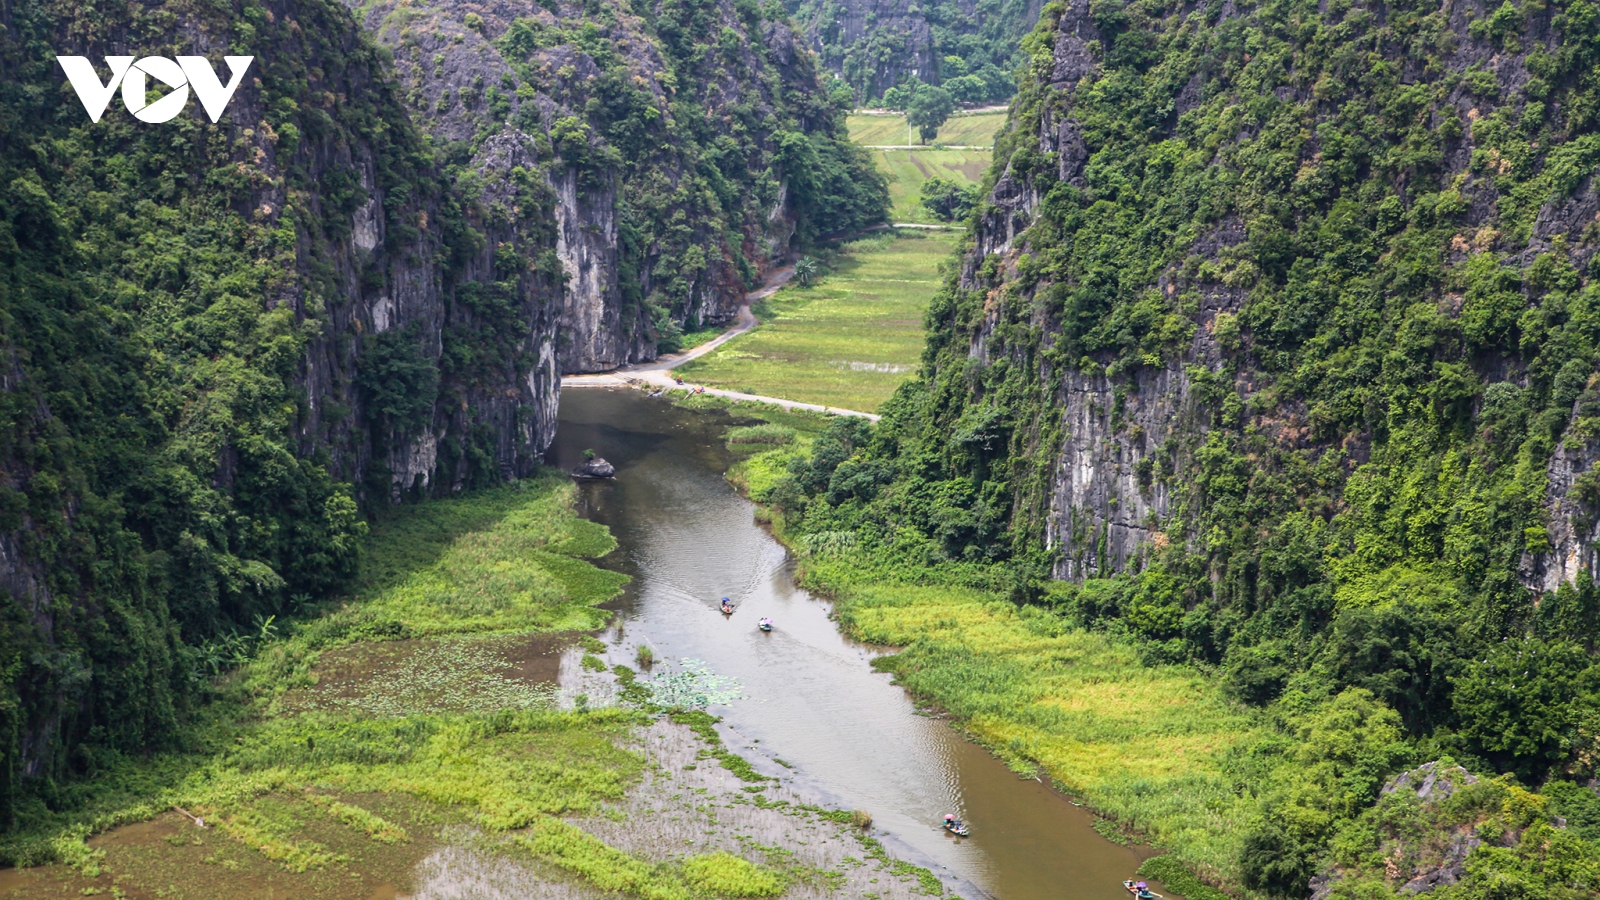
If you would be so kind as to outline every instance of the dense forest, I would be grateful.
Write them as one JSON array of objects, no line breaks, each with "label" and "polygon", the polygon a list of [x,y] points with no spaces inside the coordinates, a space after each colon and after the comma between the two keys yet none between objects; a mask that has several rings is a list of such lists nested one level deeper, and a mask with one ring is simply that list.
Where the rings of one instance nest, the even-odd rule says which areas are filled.
[{"label": "dense forest", "polygon": [[[642,354],[673,334],[713,292],[695,287],[694,272],[710,272],[720,297],[738,297],[761,269],[829,231],[882,221],[887,203],[882,181],[845,141],[842,120],[776,5],[666,0],[657,7],[564,9],[491,25],[474,12],[440,26],[440,12],[406,7],[437,29],[408,31],[391,15],[369,14],[395,52],[371,38],[346,6],[321,0],[125,4],[106,9],[63,0],[7,5],[0,45],[0,586],[0,833],[73,803],[74,783],[127,756],[175,747],[224,672],[292,616],[342,594],[356,570],[365,517],[395,501],[488,485],[534,473],[553,434],[562,350],[573,342],[572,297],[585,277],[615,284],[590,310],[600,327],[629,328],[628,303],[648,312],[628,340]],[[54,57],[105,55],[252,54],[251,74],[216,124],[196,104],[167,124],[138,123],[117,103],[91,123]],[[481,84],[469,68],[464,85],[416,74],[448,59],[419,56],[418,45],[489,30],[502,74]],[[565,235],[598,227],[588,212],[617,201],[610,238],[624,245],[620,260],[585,261]],[[750,224],[760,219],[778,239],[760,246]]]},{"label": "dense forest", "polygon": [[1039,0],[937,0],[925,3],[907,3],[902,0],[786,0],[786,9],[805,30],[821,62],[838,81],[843,93],[855,102],[872,106],[888,96],[893,104],[894,88],[924,83],[944,86],[957,102],[971,105],[1004,102],[1015,92],[1013,73],[1025,61],[1018,44],[1039,19]]},{"label": "dense forest", "polygon": [[[1133,644],[1149,666],[1182,664],[1209,672],[1269,733],[1221,762],[1233,815],[1210,821],[1229,837],[1187,859],[1219,884],[1272,896],[1386,896],[1403,885],[1452,897],[1581,897],[1600,889],[1600,656],[1600,592],[1594,582],[1600,487],[1600,137],[1600,9],[1585,0],[1478,2],[1089,2],[1052,3],[1023,45],[1027,65],[958,269],[932,305],[922,378],[900,392],[875,430],[843,422],[764,493],[799,546],[852,554],[877,576],[990,586],[1043,616],[1032,629],[1087,628]],[[953,689],[937,679],[977,657],[929,643],[897,671],[941,700],[1009,689],[979,678]],[[1161,835],[1161,815],[1133,823]]]}]

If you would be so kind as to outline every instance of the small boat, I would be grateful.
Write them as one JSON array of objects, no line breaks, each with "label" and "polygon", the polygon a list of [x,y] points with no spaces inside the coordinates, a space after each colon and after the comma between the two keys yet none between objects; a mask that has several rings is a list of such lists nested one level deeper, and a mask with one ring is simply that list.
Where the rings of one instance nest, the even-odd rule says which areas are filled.
[{"label": "small boat", "polygon": [[720,607],[721,612],[726,616],[733,614],[734,608],[729,599],[729,598],[721,598]]},{"label": "small boat", "polygon": [[758,624],[758,627],[761,631],[770,633],[772,630],[772,623],[770,619],[763,618]]},{"label": "small boat", "polygon": [[1163,895],[1158,894],[1149,890],[1146,882],[1140,881],[1124,880],[1123,885],[1127,891],[1138,900],[1164,900]]},{"label": "small boat", "polygon": [[959,837],[965,837],[969,836],[969,829],[967,825],[957,820],[947,820],[943,821],[943,826],[946,831]]}]

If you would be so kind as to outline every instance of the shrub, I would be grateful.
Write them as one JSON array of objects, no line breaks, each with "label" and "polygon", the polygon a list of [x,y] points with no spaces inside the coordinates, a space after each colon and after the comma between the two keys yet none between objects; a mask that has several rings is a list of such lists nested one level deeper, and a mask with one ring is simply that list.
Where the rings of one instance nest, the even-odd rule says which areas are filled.
[{"label": "shrub", "polygon": [[937,218],[946,222],[965,219],[968,214],[977,203],[980,195],[980,188],[976,185],[964,185],[956,181],[933,176],[921,185],[921,205]]},{"label": "shrub", "polygon": [[789,427],[770,423],[732,428],[727,434],[726,441],[730,444],[757,444],[786,445],[792,441],[796,433],[794,429]]},{"label": "shrub", "polygon": [[783,889],[783,882],[773,873],[766,871],[743,859],[724,852],[716,852],[687,858],[683,866],[685,881],[696,888],[729,897],[762,897],[778,895]]}]

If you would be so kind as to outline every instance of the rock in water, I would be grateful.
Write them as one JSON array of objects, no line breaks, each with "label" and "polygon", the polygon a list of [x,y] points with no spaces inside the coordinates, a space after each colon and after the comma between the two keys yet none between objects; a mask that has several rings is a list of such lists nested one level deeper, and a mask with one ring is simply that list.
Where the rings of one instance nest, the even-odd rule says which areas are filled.
[{"label": "rock in water", "polygon": [[603,458],[595,457],[584,462],[572,471],[573,476],[579,478],[612,478],[615,474],[615,467]]}]

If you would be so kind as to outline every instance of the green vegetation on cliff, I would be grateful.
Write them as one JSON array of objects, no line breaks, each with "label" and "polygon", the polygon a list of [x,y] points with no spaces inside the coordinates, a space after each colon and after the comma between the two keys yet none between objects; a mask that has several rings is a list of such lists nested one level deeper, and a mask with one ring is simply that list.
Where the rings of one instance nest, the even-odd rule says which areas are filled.
[{"label": "green vegetation on cliff", "polygon": [[[185,53],[162,9],[133,6],[104,11],[46,2],[18,5],[0,42],[0,186],[0,341],[7,373],[0,404],[0,529],[6,592],[0,603],[0,832],[11,828],[37,804],[54,805],[61,781],[111,765],[123,755],[173,746],[205,680],[207,645],[341,585],[354,570],[363,527],[349,485],[304,451],[305,393],[294,381],[309,350],[330,325],[325,312],[343,291],[318,210],[350,201],[316,178],[324,162],[313,152],[362,147],[391,203],[383,209],[398,253],[416,250],[418,216],[459,217],[458,207],[441,203],[422,141],[381,81],[382,61],[338,5],[310,2],[293,10],[256,3],[195,11],[197,25],[224,38],[249,30],[252,52],[274,60],[274,74],[233,102],[262,116],[253,130],[207,123],[197,112],[156,128],[116,111],[93,125],[60,75],[53,53],[102,48],[97,37],[78,47],[60,36],[118,33],[150,53]],[[386,272],[382,255],[368,271],[381,285]],[[365,88],[346,103],[333,102],[358,84]]]},{"label": "green vegetation on cliff", "polygon": [[[796,45],[776,6],[672,2],[640,14],[608,6],[585,25],[544,15],[504,23],[509,84],[466,82],[427,99],[426,111],[472,110],[486,131],[428,135],[412,122],[447,129],[417,106],[411,83],[395,84],[395,55],[365,36],[345,6],[327,0],[251,0],[204,5],[153,3],[102,10],[67,0],[29,0],[8,9],[0,46],[0,835],[71,803],[74,783],[129,759],[184,747],[214,675],[285,620],[347,592],[358,572],[365,516],[397,501],[470,490],[533,474],[554,430],[557,358],[573,330],[558,327],[561,305],[576,290],[557,244],[580,237],[626,248],[589,269],[618,295],[595,298],[591,319],[621,329],[619,304],[648,305],[645,341],[670,337],[704,298],[677,289],[697,278],[713,295],[739,298],[742,278],[832,229],[881,222],[887,202],[869,159],[846,141],[840,108],[819,88],[808,52]],[[117,103],[91,123],[55,60],[56,54],[253,54],[258,61],[217,124],[192,103],[185,114],[157,126],[136,121]],[[521,568],[475,572],[473,582],[418,584],[407,610],[488,589],[479,579],[521,578]],[[620,168],[635,176],[622,193],[622,215],[589,219],[563,194],[604,192]],[[422,29],[377,17],[413,60]],[[530,81],[556,91],[570,105],[546,116]],[[522,609],[484,608],[479,626],[504,628]],[[747,93],[725,108],[710,95],[733,78]],[[522,586],[533,601],[562,585],[535,578]],[[542,54],[565,57],[594,76],[577,79]],[[758,247],[751,223],[769,224],[777,247]],[[514,105],[518,135],[498,134]],[[635,47],[640,18],[657,37]],[[458,27],[485,27],[478,13],[464,15]],[[664,81],[640,86],[637,69]]]},{"label": "green vegetation on cliff", "polygon": [[708,321],[725,321],[758,275],[827,234],[856,231],[884,220],[885,194],[865,155],[847,141],[840,111],[778,6],[720,0],[632,4],[610,0],[570,6],[483,9],[449,0],[397,4],[380,0],[357,11],[377,39],[393,50],[398,78],[414,116],[434,133],[441,156],[461,192],[477,194],[493,176],[492,161],[508,144],[525,146],[560,197],[559,229],[541,250],[560,257],[570,276],[561,363],[568,371],[610,367],[677,346],[680,329],[695,330]]},{"label": "green vegetation on cliff", "polygon": [[[1600,232],[1595,231],[1600,10],[1584,0],[1496,5],[1255,3],[1191,7],[1147,2],[1052,4],[1024,46],[1030,60],[958,273],[932,305],[922,380],[903,388],[871,435],[846,426],[780,471],[766,493],[796,546],[848,551],[845,615],[875,577],[1000,591],[1049,629],[1083,629],[1135,650],[1148,666],[1193,665],[1252,723],[1209,757],[1181,763],[1219,791],[1176,809],[1141,805],[1083,773],[1068,710],[1094,693],[1076,689],[1049,715],[1016,702],[979,703],[973,695],[1039,696],[1072,661],[1061,655],[1003,671],[1009,645],[976,628],[913,642],[900,677],[965,716],[1001,750],[1037,760],[1225,886],[1300,897],[1320,870],[1337,896],[1382,896],[1445,865],[1417,821],[1491,834],[1435,892],[1442,897],[1587,896],[1600,888],[1600,853],[1584,829],[1559,827],[1600,762],[1600,594],[1592,580],[1600,401]],[[1404,820],[1371,810],[1387,777],[1439,756],[1546,793],[1487,790]],[[1202,842],[1183,824],[1216,813]],[[910,589],[889,607],[924,607]]]},{"label": "green vegetation on cliff", "polygon": [[905,85],[923,82],[943,85],[959,103],[1004,102],[1014,91],[1012,74],[1021,62],[1018,43],[1038,18],[1039,0],[937,0],[909,5],[879,0],[784,0],[784,5],[817,45],[821,62],[861,104],[869,104],[906,89]]}]

